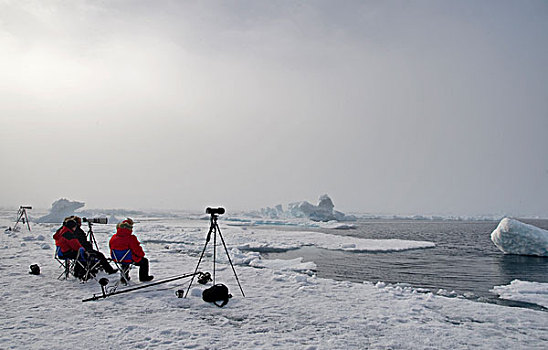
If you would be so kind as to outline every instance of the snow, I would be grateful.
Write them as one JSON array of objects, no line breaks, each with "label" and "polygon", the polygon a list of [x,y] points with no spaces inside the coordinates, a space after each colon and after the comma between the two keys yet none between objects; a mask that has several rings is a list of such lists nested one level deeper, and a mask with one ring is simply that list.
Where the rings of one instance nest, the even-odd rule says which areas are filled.
[{"label": "snow", "polygon": [[529,255],[548,256],[548,231],[539,228],[532,225],[526,224],[514,219],[504,218],[500,222],[496,229],[491,233],[491,239],[496,246],[503,252],[507,254]]},{"label": "snow", "polygon": [[[80,301],[101,292],[97,281],[56,280],[61,271],[53,258],[54,244],[51,237],[58,224],[34,224],[30,233],[26,230],[0,235],[0,268],[2,272],[0,335],[0,349],[19,348],[47,349],[64,347],[130,349],[150,348],[165,349],[367,349],[426,349],[511,348],[544,349],[548,346],[548,319],[546,312],[522,308],[513,308],[442,296],[407,286],[367,282],[355,283],[318,278],[314,273],[315,264],[300,260],[266,260],[261,258],[260,250],[277,249],[293,249],[307,245],[328,249],[369,251],[374,250],[422,249],[430,246],[428,242],[369,240],[310,232],[293,232],[270,229],[253,230],[249,227],[229,226],[219,219],[219,225],[246,297],[242,297],[222,245],[217,246],[216,282],[227,284],[233,297],[223,309],[201,301],[201,290],[207,287],[194,282],[187,299],[177,298],[174,291],[188,288],[189,279],[184,279],[87,303]],[[151,263],[151,271],[156,281],[194,271],[204,246],[209,222],[188,217],[156,217],[135,217],[134,231],[141,241]],[[107,251],[107,243],[115,228],[115,222],[104,225],[93,225],[95,236],[103,252]],[[203,271],[211,271],[213,238],[199,267]],[[0,212],[0,227],[11,225],[14,213]],[[42,275],[29,275],[30,264],[39,264]],[[130,286],[141,286],[134,268]],[[544,293],[546,285],[536,285],[528,290]],[[117,278],[100,273],[98,277],[109,277],[111,287]]]},{"label": "snow", "polygon": [[503,286],[495,286],[492,291],[494,293],[499,295],[499,298],[504,299],[524,302],[536,304],[548,308],[548,284],[544,283],[526,281],[514,280],[509,285]]},{"label": "snow", "polygon": [[239,249],[269,252],[274,251],[281,251],[295,249],[305,246],[314,246],[325,249],[351,251],[358,252],[378,252],[399,251],[412,249],[431,248],[435,246],[435,243],[424,241],[415,241],[392,239],[362,239],[353,237],[314,232],[300,232],[286,231],[264,230],[257,230],[241,235],[235,235],[233,238]]}]

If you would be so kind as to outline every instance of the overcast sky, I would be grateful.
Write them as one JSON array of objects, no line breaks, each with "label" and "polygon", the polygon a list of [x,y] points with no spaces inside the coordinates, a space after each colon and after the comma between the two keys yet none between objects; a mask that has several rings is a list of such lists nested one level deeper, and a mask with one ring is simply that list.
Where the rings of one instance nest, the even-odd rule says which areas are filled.
[{"label": "overcast sky", "polygon": [[337,210],[397,214],[471,214],[548,215],[548,1],[60,1],[0,1],[0,206],[17,208],[21,203],[46,208],[59,197],[86,202],[86,208],[180,209],[202,211],[206,206],[223,205],[229,210],[253,209],[304,200],[317,204],[318,196],[329,193]]}]

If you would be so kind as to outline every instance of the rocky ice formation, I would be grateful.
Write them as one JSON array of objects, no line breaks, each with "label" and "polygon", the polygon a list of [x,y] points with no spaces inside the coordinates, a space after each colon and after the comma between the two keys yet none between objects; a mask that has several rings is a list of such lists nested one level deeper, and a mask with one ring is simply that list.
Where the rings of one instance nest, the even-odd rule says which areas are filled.
[{"label": "rocky ice formation", "polygon": [[85,203],[76,201],[71,201],[65,198],[61,198],[53,203],[49,214],[46,215],[37,219],[36,222],[41,223],[59,223],[63,222],[64,218],[69,216],[74,215],[75,211],[85,206]]},{"label": "rocky ice formation", "polygon": [[340,221],[345,220],[345,214],[334,210],[334,205],[330,197],[326,193],[325,195],[320,196],[318,205],[316,206],[306,201],[291,203],[288,206],[288,210],[293,216],[298,217],[306,217],[314,221],[328,221],[335,220]]},{"label": "rocky ice formation", "polygon": [[491,239],[496,246],[503,252],[507,254],[529,255],[544,256],[548,256],[548,231],[542,229],[510,218],[503,218],[496,229],[491,233]]},{"label": "rocky ice formation", "polygon": [[334,210],[334,204],[330,197],[326,193],[325,195],[320,196],[318,205],[314,205],[306,201],[290,203],[287,211],[283,210],[282,205],[278,205],[273,208],[265,208],[261,209],[260,215],[269,217],[274,219],[281,218],[307,218],[314,221],[330,221],[334,220],[341,221],[353,221],[357,219],[353,216],[348,216],[341,212]]}]

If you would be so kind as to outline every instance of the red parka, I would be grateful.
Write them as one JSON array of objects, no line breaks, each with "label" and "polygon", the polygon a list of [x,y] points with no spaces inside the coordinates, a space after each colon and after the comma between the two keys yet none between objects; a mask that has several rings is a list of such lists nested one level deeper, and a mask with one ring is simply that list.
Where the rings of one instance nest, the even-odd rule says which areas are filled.
[{"label": "red parka", "polygon": [[53,236],[56,246],[60,247],[61,253],[65,253],[69,251],[78,251],[82,246],[74,234],[74,231],[64,225],[63,227],[56,232]]},{"label": "red parka", "polygon": [[132,255],[133,261],[137,263],[141,261],[145,254],[136,236],[132,234],[132,230],[128,228],[118,227],[116,234],[111,237],[109,244],[110,249],[121,250],[125,250],[130,249]]}]

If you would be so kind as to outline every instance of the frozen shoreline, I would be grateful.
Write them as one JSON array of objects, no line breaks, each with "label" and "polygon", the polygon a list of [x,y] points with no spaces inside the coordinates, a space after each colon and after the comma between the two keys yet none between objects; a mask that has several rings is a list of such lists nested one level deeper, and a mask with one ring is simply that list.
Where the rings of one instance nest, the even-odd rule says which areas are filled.
[{"label": "frozen shoreline", "polygon": [[[431,347],[440,349],[491,348],[495,347],[541,349],[547,346],[548,323],[546,312],[479,303],[457,298],[447,298],[411,288],[383,284],[341,282],[316,277],[308,271],[314,266],[297,261],[263,260],[258,252],[238,250],[238,246],[248,244],[258,246],[265,241],[271,242],[272,247],[295,246],[306,244],[326,245],[332,249],[343,249],[348,243],[362,248],[373,242],[355,239],[351,242],[310,232],[300,237],[288,231],[262,230],[252,233],[250,228],[227,226],[221,223],[221,228],[247,298],[242,297],[220,247],[217,280],[227,285],[234,297],[222,310],[200,299],[202,286],[194,283],[189,299],[175,298],[174,290],[187,287],[188,279],[94,302],[84,303],[80,301],[100,292],[100,286],[93,281],[83,284],[73,280],[63,281],[56,280],[59,271],[53,258],[52,224],[34,224],[32,233],[23,230],[12,235],[2,234],[0,243],[2,268],[5,278],[1,292],[2,308],[6,311],[1,323],[0,348],[53,348],[61,343],[90,347],[123,348],[233,348],[248,349],[281,347],[302,349],[367,348],[420,349]],[[134,228],[151,260],[151,272],[159,279],[194,271],[209,223],[202,220],[168,220],[156,219],[152,221],[141,220]],[[93,226],[101,250],[105,251],[107,239],[113,232],[113,224]],[[28,274],[28,266],[34,263],[41,265],[42,275],[34,276]],[[206,256],[199,269],[205,271],[211,270],[211,258]],[[7,226],[11,218],[0,218],[0,224]]]}]

